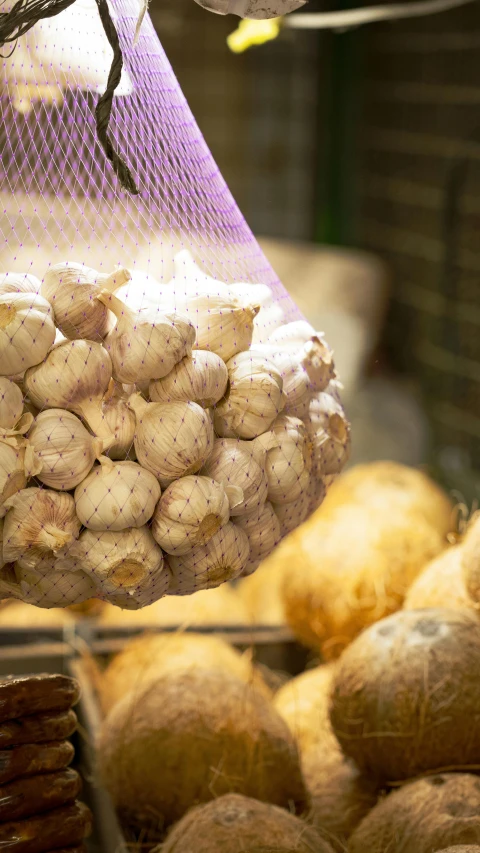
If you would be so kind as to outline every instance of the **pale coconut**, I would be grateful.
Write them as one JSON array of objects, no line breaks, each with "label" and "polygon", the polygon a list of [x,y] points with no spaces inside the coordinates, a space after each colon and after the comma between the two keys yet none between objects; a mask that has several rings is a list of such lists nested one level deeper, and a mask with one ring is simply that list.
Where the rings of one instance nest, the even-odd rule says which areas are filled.
[{"label": "pale coconut", "polygon": [[404,609],[418,609],[436,607],[455,609],[475,609],[475,604],[468,594],[463,576],[462,563],[463,549],[461,545],[456,545],[448,548],[426,566],[415,580],[407,593],[404,603]]},{"label": "pale coconut", "polygon": [[166,596],[153,604],[135,611],[125,611],[111,605],[106,605],[99,618],[100,624],[113,625],[133,625],[159,627],[237,626],[242,627],[249,623],[249,613],[242,599],[235,589],[225,583],[216,588],[198,591],[188,596]]},{"label": "pale coconut", "polygon": [[331,743],[339,749],[338,742],[332,730],[329,717],[329,709],[330,695],[335,668],[335,664],[331,663],[313,668],[290,680],[278,690],[274,698],[274,705],[288,725],[302,752],[326,741]]},{"label": "pale coconut", "polygon": [[53,608],[49,609],[39,608],[33,605],[18,601],[13,601],[6,606],[0,609],[0,627],[27,628],[60,627],[73,626],[76,620],[73,615],[63,608]]},{"label": "pale coconut", "polygon": [[471,597],[475,604],[480,605],[480,512],[474,516],[467,531],[463,545],[462,559],[464,579],[468,593]]}]

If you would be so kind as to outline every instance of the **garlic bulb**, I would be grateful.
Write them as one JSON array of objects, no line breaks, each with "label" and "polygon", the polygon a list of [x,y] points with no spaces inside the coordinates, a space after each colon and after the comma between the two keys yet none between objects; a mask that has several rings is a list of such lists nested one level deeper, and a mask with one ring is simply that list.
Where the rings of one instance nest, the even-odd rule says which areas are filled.
[{"label": "garlic bulb", "polygon": [[6,501],[26,486],[29,478],[38,474],[41,469],[41,465],[28,441],[13,437],[2,437],[0,441],[0,517],[4,516],[7,511],[5,505]]},{"label": "garlic bulb", "polygon": [[5,377],[0,377],[0,428],[8,430],[13,429],[21,417],[23,410],[23,394],[19,387],[9,379]]},{"label": "garlic bulb", "polygon": [[149,394],[152,402],[192,401],[205,408],[213,406],[222,398],[227,387],[228,379],[227,367],[222,359],[214,353],[202,350],[198,350],[184,358],[162,379],[151,381],[149,389]]},{"label": "garlic bulb", "polygon": [[117,316],[117,323],[105,338],[105,346],[111,355],[114,379],[123,383],[133,383],[164,378],[181,359],[190,354],[195,340],[195,329],[187,318],[174,314],[163,315],[156,311],[147,309],[135,312],[128,308],[120,299],[106,291],[101,291],[97,298]]},{"label": "garlic bulb", "polygon": [[[113,290],[116,296],[133,311],[141,311],[145,309],[158,309],[164,302],[163,295],[165,291],[168,296],[169,286],[163,287],[160,282],[151,275],[132,268],[130,281],[122,286]],[[109,327],[113,328],[114,322]]]},{"label": "garlic bulb", "polygon": [[156,477],[150,472],[134,462],[128,461],[115,462],[104,456],[99,459],[100,464],[94,468],[75,490],[75,503],[77,516],[82,524],[90,530],[101,531],[118,531],[133,527],[141,527],[149,521],[160,498],[161,490]]},{"label": "garlic bulb", "polygon": [[207,460],[213,448],[214,435],[211,420],[207,412],[195,403],[189,402],[159,403],[146,403],[138,394],[129,399],[129,404],[135,412],[137,424],[134,443],[137,457],[140,464],[155,475],[163,488],[169,485],[172,481],[189,474],[197,473]]},{"label": "garlic bulb", "polygon": [[40,280],[33,275],[25,273],[16,273],[10,272],[0,275],[0,295],[11,293],[40,293],[41,285]]},{"label": "garlic bulb", "polygon": [[279,505],[298,499],[309,483],[312,464],[310,443],[308,439],[306,427],[301,420],[282,414],[277,418],[272,427],[272,431],[277,440],[277,446],[272,448],[268,452],[265,467],[268,485],[268,500]]},{"label": "garlic bulb", "polygon": [[315,395],[310,402],[308,414],[303,420],[306,426],[308,437],[311,443],[314,467],[321,476],[337,474],[341,471],[349,457],[350,449],[350,429],[348,421],[341,405],[334,396],[327,391]]},{"label": "garlic bulb", "polygon": [[0,518],[0,570],[5,565],[5,561],[3,558],[3,527],[4,521],[3,523],[3,518]]},{"label": "garlic bulb", "polygon": [[222,296],[228,299],[231,294],[229,286],[223,282],[212,277],[203,271],[200,267],[194,260],[191,254],[188,250],[182,250],[175,255],[173,263],[174,265],[174,275],[169,284],[166,293],[170,292],[181,295],[189,295],[212,294]]},{"label": "garlic bulb", "polygon": [[252,303],[256,303],[260,305],[260,310],[255,321],[252,340],[252,344],[263,342],[278,328],[285,323],[285,317],[279,300],[275,298],[275,293],[265,284],[236,283],[230,286],[230,292],[232,293],[245,304]]},{"label": "garlic bulb", "polygon": [[308,492],[304,491],[296,500],[285,504],[272,504],[274,510],[280,525],[280,532],[282,538],[302,524],[309,515],[309,509],[310,497]]},{"label": "garlic bulb", "polygon": [[62,549],[78,537],[80,530],[80,523],[76,517],[74,500],[70,495],[41,488],[26,488],[11,497],[5,502],[5,507],[8,511],[4,522],[3,551],[4,559],[8,562],[15,562],[25,569],[35,569],[38,562],[43,558],[56,556]]},{"label": "garlic bulb", "polygon": [[48,302],[38,294],[26,293],[8,293],[0,296],[0,376],[14,376],[22,373],[28,368],[41,362],[54,342],[55,332],[51,308]]},{"label": "garlic bulb", "polygon": [[19,585],[19,596],[23,601],[42,608],[66,607],[79,604],[95,596],[95,586],[90,578],[82,571],[60,571],[56,570],[57,561],[53,560],[48,565],[48,561],[42,561],[40,565],[41,570],[24,568],[17,563],[14,567],[15,574]]},{"label": "garlic bulb", "polygon": [[54,313],[55,323],[67,339],[77,339],[102,340],[107,333],[109,325],[108,309],[95,298],[102,289],[112,290],[120,286],[131,278],[129,271],[120,267],[109,274],[102,273],[78,263],[69,262],[56,264],[47,270],[41,286],[41,292],[51,305]]},{"label": "garlic bulb", "polygon": [[152,603],[165,595],[168,589],[171,577],[170,573],[164,561],[162,552],[147,527],[125,529],[118,532],[111,531],[101,532],[84,530],[78,540],[68,550],[65,556],[56,562],[56,569],[63,571],[84,571],[95,586],[95,596],[127,609],[136,609]]},{"label": "garlic bulb", "polygon": [[215,432],[218,436],[251,439],[267,431],[283,407],[284,399],[282,392],[283,381],[274,364],[263,356],[248,352],[242,352],[227,362],[229,382],[227,393],[215,408],[214,417]]},{"label": "garlic bulb", "polygon": [[[135,452],[133,444],[136,424],[135,414],[129,406],[128,401],[129,394],[123,392],[122,387],[115,384],[112,394],[106,394],[102,404],[102,413],[108,429],[115,437],[113,444],[108,449],[105,455],[114,460],[122,460],[128,458],[133,461],[135,457]],[[131,393],[135,392],[134,388]]]},{"label": "garlic bulb", "polygon": [[198,545],[182,556],[168,556],[168,563],[173,576],[168,593],[176,595],[188,595],[198,590],[216,587],[239,576],[247,563],[249,555],[249,544],[247,535],[235,524],[228,522],[217,531],[205,545]]},{"label": "garlic bulb", "polygon": [[263,465],[266,451],[258,461],[254,456],[255,442],[248,442],[237,439],[227,439],[216,439],[212,451],[202,470],[201,474],[212,478],[223,485],[225,489],[233,485],[239,487],[243,493],[243,499],[231,508],[230,512],[231,516],[238,516],[258,510],[263,506],[267,498],[268,484]]},{"label": "garlic bulb", "polygon": [[269,337],[267,343],[269,345],[274,345],[283,350],[290,349],[299,349],[311,338],[317,334],[314,329],[306,320],[298,320],[283,325],[274,331]]},{"label": "garlic bulb", "polygon": [[32,402],[39,408],[62,408],[70,410],[81,417],[98,437],[111,438],[111,434],[104,419],[101,406],[103,397],[109,385],[111,377],[111,360],[105,349],[99,343],[83,340],[63,342],[54,346],[43,363],[31,368],[27,372],[24,379],[24,387]]},{"label": "garlic bulb", "polygon": [[230,511],[229,501],[223,486],[211,478],[200,476],[187,476],[173,482],[166,490],[156,507],[152,522],[152,532],[155,539],[165,552],[174,555],[183,555],[198,545],[204,545],[224,525],[229,521]]},{"label": "garlic bulb", "polygon": [[279,520],[271,503],[267,502],[259,511],[239,518],[235,521],[246,534],[249,540],[250,552],[248,561],[243,571],[243,575],[252,573],[258,566],[274,549],[281,539],[281,529]]},{"label": "garlic bulb", "polygon": [[75,488],[87,475],[91,470],[95,461],[111,443],[112,439],[104,439],[96,438],[89,433],[78,418],[72,413],[62,409],[47,409],[37,415],[29,434],[28,439],[42,466],[36,477],[48,487],[63,491],[68,491]]}]

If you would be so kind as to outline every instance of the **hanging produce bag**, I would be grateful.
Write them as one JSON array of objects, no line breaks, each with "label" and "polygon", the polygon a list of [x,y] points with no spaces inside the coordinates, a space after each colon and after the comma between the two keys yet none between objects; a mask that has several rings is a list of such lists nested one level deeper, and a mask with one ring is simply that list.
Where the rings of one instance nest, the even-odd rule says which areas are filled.
[{"label": "hanging produce bag", "polygon": [[339,399],[332,354],[323,337],[301,315],[265,259],[228,190],[195,123],[147,16],[135,40],[139,5],[131,0],[74,0],[25,0],[0,15],[0,40],[3,44],[1,109],[0,442],[0,525],[2,536],[0,596],[17,598],[43,607],[66,606],[96,597],[127,609],[141,608],[167,594],[188,594],[252,572],[282,538],[318,507],[332,478],[341,470],[348,452],[349,432]]}]

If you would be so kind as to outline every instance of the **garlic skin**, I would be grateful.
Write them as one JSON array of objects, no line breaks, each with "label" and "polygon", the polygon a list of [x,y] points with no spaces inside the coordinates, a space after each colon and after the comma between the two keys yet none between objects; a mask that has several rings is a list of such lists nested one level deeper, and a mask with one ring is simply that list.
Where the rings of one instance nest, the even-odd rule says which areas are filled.
[{"label": "garlic skin", "polygon": [[17,563],[13,568],[19,585],[19,597],[26,602],[44,609],[69,606],[79,604],[92,598],[95,594],[95,586],[89,577],[82,571],[70,572],[56,570],[57,561],[52,560],[49,566],[47,561],[42,561],[41,570],[25,569]]},{"label": "garlic skin", "polygon": [[70,495],[41,488],[28,488],[22,490],[7,500],[4,506],[8,510],[4,520],[3,555],[6,562],[15,562],[24,569],[34,569],[42,559],[52,558],[79,536],[80,530],[80,522],[76,516],[74,500]]},{"label": "garlic skin", "polygon": [[82,264],[71,262],[55,264],[46,271],[41,287],[41,294],[50,304],[54,313],[55,323],[66,338],[72,339],[102,340],[108,332],[109,324],[108,309],[95,298],[102,289],[112,290],[128,281],[131,276],[129,271],[120,267],[109,274],[101,273]]},{"label": "garlic skin", "polygon": [[12,293],[0,295],[0,376],[8,376],[12,377],[22,373],[34,365],[39,364],[46,356],[55,339],[55,329],[51,307],[47,301],[38,294],[26,293]]},{"label": "garlic skin", "polygon": [[0,377],[0,428],[10,430],[14,428],[22,415],[23,411],[23,394],[19,387],[9,379],[5,377]]},{"label": "garlic skin", "polygon": [[37,415],[27,438],[42,466],[36,477],[43,483],[51,488],[62,491],[69,491],[83,481],[92,468],[95,462],[109,446],[112,440],[96,438],[89,433],[78,418],[70,412],[63,409],[47,409]]},{"label": "garlic skin", "polygon": [[112,367],[109,355],[101,345],[93,341],[76,340],[62,342],[54,346],[43,363],[29,369],[25,374],[24,387],[31,401],[39,408],[60,408],[69,410],[80,416],[98,437],[108,438],[112,437],[104,419],[101,408],[103,397],[110,383]]},{"label": "garlic skin", "polygon": [[165,552],[171,555],[182,556],[198,545],[205,545],[217,531],[229,521],[230,507],[228,497],[222,485],[211,478],[200,476],[187,476],[173,482],[165,491],[156,507],[152,522],[152,534],[157,542]]},{"label": "garlic skin", "polygon": [[229,385],[226,395],[217,405],[214,412],[214,425],[216,434],[221,437],[236,437],[246,439],[252,439],[266,432],[284,406],[283,381],[274,364],[263,356],[250,352],[242,352],[227,362]]},{"label": "garlic skin", "polygon": [[151,381],[149,388],[149,395],[152,402],[159,402],[192,401],[205,408],[211,407],[218,403],[226,391],[228,380],[227,366],[219,356],[212,352],[201,350],[196,350],[191,355],[184,358],[163,379]]},{"label": "garlic skin", "polygon": [[214,435],[212,424],[208,413],[198,405],[192,402],[156,403],[146,403],[140,395],[133,395],[128,402],[136,416],[135,448],[138,461],[145,468],[156,476],[163,488],[167,487],[172,481],[184,476],[197,473],[205,463],[213,449]]},{"label": "garlic skin", "polygon": [[165,595],[169,587],[171,577],[169,569],[165,564],[162,552],[147,527],[125,529],[118,532],[111,531],[101,532],[84,530],[77,541],[68,550],[65,556],[56,562],[57,571],[84,571],[94,585],[96,597],[127,609],[137,609],[152,603]]},{"label": "garlic skin", "polygon": [[12,293],[34,293],[39,294],[41,287],[41,281],[32,274],[22,273],[16,273],[10,272],[0,275],[0,295]]},{"label": "garlic skin", "polygon": [[213,588],[237,577],[241,574],[247,563],[249,556],[249,544],[247,535],[235,524],[228,522],[215,533],[205,545],[198,545],[182,556],[168,556],[168,564],[173,575],[170,586],[169,594],[178,595],[187,595],[201,589]]},{"label": "garlic skin", "polygon": [[77,487],[74,496],[77,516],[84,527],[96,531],[119,531],[134,527],[140,528],[149,521],[160,498],[161,492],[160,486],[155,476],[150,472],[134,462],[128,461],[115,462],[104,456],[99,458],[99,463]]},{"label": "garlic skin", "polygon": [[249,541],[250,551],[249,559],[243,570],[243,575],[251,574],[266,557],[271,553],[281,540],[281,526],[271,503],[267,501],[260,511],[238,518],[235,523],[246,533]]},{"label": "garlic skin", "polygon": [[280,525],[280,532],[282,538],[302,524],[307,518],[310,513],[309,507],[310,499],[308,492],[305,491],[294,501],[284,504],[272,504],[274,510]]},{"label": "garlic skin", "polygon": [[283,325],[274,331],[269,337],[267,341],[267,345],[274,345],[279,349],[285,350],[290,349],[298,350],[311,338],[317,334],[314,329],[306,320],[298,320]]},{"label": "garlic skin", "polygon": [[136,423],[135,415],[128,403],[129,394],[123,392],[122,386],[116,386],[111,395],[107,394],[102,402],[102,413],[108,429],[114,436],[114,441],[105,453],[112,460],[123,460],[127,458],[134,461],[136,457],[133,443],[134,439]]},{"label": "garlic skin", "polygon": [[303,418],[311,446],[314,468],[320,476],[335,475],[342,470],[349,457],[350,451],[350,426],[341,405],[335,397],[327,391],[315,395],[310,402],[308,414]]},{"label": "garlic skin", "polygon": [[244,498],[231,507],[230,516],[235,517],[259,510],[265,503],[267,499],[268,486],[266,474],[264,468],[265,452],[261,453],[260,458],[256,459],[254,455],[255,449],[255,442],[248,442],[238,439],[215,439],[212,452],[201,471],[202,475],[212,478],[223,485],[226,491],[231,485],[240,488]]},{"label": "garlic skin", "polygon": [[195,329],[187,318],[176,314],[164,314],[148,309],[136,312],[130,309],[117,297],[106,291],[101,291],[97,298],[117,316],[117,324],[105,337],[105,347],[111,356],[113,368],[113,376],[119,382],[128,384],[162,378],[167,375],[180,360],[191,353],[195,338]]},{"label": "garlic skin", "polygon": [[0,438],[0,518],[4,517],[7,510],[5,504],[11,497],[26,487],[28,479],[38,474],[41,469],[41,465],[28,441],[13,437]]},{"label": "garlic skin", "polygon": [[272,427],[272,431],[277,440],[277,446],[272,448],[268,452],[265,467],[268,485],[268,499],[273,503],[282,504],[297,500],[308,485],[312,466],[311,448],[304,423],[299,419],[283,414],[277,418]]}]

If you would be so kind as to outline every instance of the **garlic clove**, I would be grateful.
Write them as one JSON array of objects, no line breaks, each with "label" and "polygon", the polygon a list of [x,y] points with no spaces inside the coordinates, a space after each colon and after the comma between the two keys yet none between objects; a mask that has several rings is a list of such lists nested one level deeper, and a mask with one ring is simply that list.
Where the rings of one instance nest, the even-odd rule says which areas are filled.
[{"label": "garlic clove", "polygon": [[242,574],[251,574],[267,556],[271,553],[281,540],[281,526],[271,503],[267,502],[259,511],[239,518],[235,521],[246,534],[249,540],[250,552],[249,557]]},{"label": "garlic clove", "polygon": [[34,293],[39,294],[41,287],[41,281],[33,275],[25,273],[18,273],[10,272],[0,275],[0,295],[11,293]]},{"label": "garlic clove", "polygon": [[219,356],[212,352],[201,350],[196,350],[191,355],[184,358],[162,379],[151,381],[149,388],[149,395],[152,402],[192,401],[205,408],[211,407],[220,401],[226,391],[228,380],[228,372],[225,363]]},{"label": "garlic clove", "polygon": [[108,274],[98,272],[82,264],[68,262],[54,265],[47,270],[41,286],[41,293],[48,301],[52,307],[56,324],[66,338],[75,339],[102,340],[107,333],[109,326],[108,308],[95,298],[102,289],[111,290],[124,284],[131,276],[129,271],[121,267]]},{"label": "garlic clove", "polygon": [[342,407],[337,398],[327,391],[315,395],[310,402],[308,414],[304,418],[313,458],[313,465],[319,476],[334,475],[340,472],[349,458],[350,450],[350,427]]},{"label": "garlic clove", "polygon": [[170,586],[169,593],[175,595],[188,595],[200,589],[206,589],[216,587],[239,576],[247,563],[249,555],[249,544],[247,535],[235,524],[228,522],[217,531],[205,545],[198,545],[182,556],[168,556],[168,563],[173,576]]},{"label": "garlic clove", "polygon": [[41,463],[41,468],[36,477],[48,487],[62,491],[69,491],[83,481],[92,468],[95,462],[112,443],[113,438],[107,439],[96,438],[89,433],[78,418],[72,413],[62,409],[47,409],[37,415],[27,438]]},{"label": "garlic clove", "polygon": [[304,423],[299,419],[282,414],[276,420],[272,426],[272,432],[277,440],[277,445],[268,451],[265,466],[268,485],[268,499],[272,502],[278,504],[288,503],[297,500],[309,483],[312,464],[311,448]]},{"label": "garlic clove", "polygon": [[26,487],[28,479],[38,473],[41,465],[28,441],[15,437],[0,437],[0,519],[7,512],[6,503],[11,497]]},{"label": "garlic clove", "polygon": [[[268,486],[266,475],[262,466],[254,457],[254,442],[249,442],[238,439],[217,439],[214,443],[212,452],[201,470],[201,474],[212,478],[223,485],[226,490],[233,485],[243,491],[243,500],[236,500],[229,511],[233,518],[260,509],[264,504],[267,498]],[[266,451],[262,450],[257,459],[265,459]]]},{"label": "garlic clove", "polygon": [[223,437],[237,437],[247,439],[252,439],[266,432],[284,406],[283,381],[274,364],[263,356],[250,352],[242,352],[227,362],[229,383],[226,395],[217,405],[214,412],[214,423],[216,435]]},{"label": "garlic clove", "polygon": [[229,521],[230,511],[230,504],[223,486],[211,478],[200,476],[185,476],[173,482],[165,491],[156,507],[152,522],[152,532],[155,539],[165,552],[174,555],[184,555],[195,546],[206,544],[219,529]]},{"label": "garlic clove", "polygon": [[5,377],[0,377],[0,428],[9,430],[14,428],[22,415],[23,411],[23,394],[19,387],[9,379]]},{"label": "garlic clove", "polygon": [[75,491],[75,503],[77,516],[84,527],[96,531],[118,531],[133,527],[141,527],[149,521],[160,498],[161,492],[160,486],[155,476],[150,472],[134,462],[126,461],[114,462],[106,457],[100,457],[99,463],[77,487]]},{"label": "garlic clove", "polygon": [[26,569],[35,569],[41,559],[53,557],[78,537],[80,530],[80,523],[76,516],[74,500],[70,495],[39,488],[25,488],[5,501],[4,507],[7,511],[4,523],[3,548],[4,559],[8,562],[14,562]]},{"label": "garlic clove", "polygon": [[38,364],[44,359],[53,343],[55,336],[55,330],[51,308],[49,304],[42,296],[32,293],[9,293],[0,296],[0,376],[13,376],[23,373],[28,368]]},{"label": "garlic clove", "polygon": [[197,473],[207,460],[213,448],[214,435],[211,421],[207,412],[195,403],[189,402],[159,403],[146,403],[139,394],[129,398],[129,404],[136,414],[135,450],[139,463],[156,476],[163,488],[167,487],[172,481],[187,475]]}]

